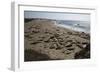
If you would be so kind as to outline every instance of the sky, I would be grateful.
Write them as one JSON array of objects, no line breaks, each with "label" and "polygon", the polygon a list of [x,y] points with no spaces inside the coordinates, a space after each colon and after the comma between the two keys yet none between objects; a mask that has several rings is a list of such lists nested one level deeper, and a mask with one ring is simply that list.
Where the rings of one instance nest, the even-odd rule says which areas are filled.
[{"label": "sky", "polygon": [[90,19],[90,14],[86,14],[74,13],[63,13],[59,12],[61,13],[57,12],[59,13],[55,12],[49,12],[35,11],[24,11],[24,18],[45,18],[50,19],[63,20],[67,20],[80,21],[88,21],[89,23]]}]

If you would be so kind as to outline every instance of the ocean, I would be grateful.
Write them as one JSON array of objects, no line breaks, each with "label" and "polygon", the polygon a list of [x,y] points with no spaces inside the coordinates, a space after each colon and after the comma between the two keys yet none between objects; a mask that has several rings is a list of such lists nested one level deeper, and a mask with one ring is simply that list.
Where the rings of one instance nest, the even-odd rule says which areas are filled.
[{"label": "ocean", "polygon": [[70,29],[81,32],[90,33],[90,22],[84,21],[80,21],[66,20],[56,20],[57,27],[58,26],[59,26]]}]

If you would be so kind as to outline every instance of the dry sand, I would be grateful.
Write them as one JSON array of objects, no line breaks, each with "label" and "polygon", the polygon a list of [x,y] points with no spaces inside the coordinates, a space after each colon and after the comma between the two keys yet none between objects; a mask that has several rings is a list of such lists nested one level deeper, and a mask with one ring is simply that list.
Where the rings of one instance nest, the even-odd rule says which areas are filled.
[{"label": "dry sand", "polygon": [[90,35],[83,32],[78,32],[71,30],[61,27],[55,25],[56,20],[52,21],[54,20],[40,19],[32,19],[32,20],[25,22],[24,29],[24,45],[25,49],[24,60],[27,61],[34,61],[51,60],[56,60],[73,59],[83,59],[90,58]]}]

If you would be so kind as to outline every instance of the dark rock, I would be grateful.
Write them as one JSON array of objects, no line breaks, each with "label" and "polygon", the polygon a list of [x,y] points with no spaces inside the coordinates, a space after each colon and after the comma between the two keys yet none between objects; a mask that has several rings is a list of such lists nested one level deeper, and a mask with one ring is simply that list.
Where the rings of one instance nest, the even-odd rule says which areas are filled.
[{"label": "dark rock", "polygon": [[87,46],[85,48],[80,51],[76,53],[74,57],[76,58],[74,59],[83,59],[90,58],[90,44],[87,44]]}]

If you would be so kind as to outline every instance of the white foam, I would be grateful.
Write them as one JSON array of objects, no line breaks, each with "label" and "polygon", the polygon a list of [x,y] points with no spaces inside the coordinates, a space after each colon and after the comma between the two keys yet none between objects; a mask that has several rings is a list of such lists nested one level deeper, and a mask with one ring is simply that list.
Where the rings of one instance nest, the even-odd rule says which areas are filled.
[{"label": "white foam", "polygon": [[73,25],[69,25],[65,24],[67,25],[63,24],[54,24],[60,27],[66,28],[69,29],[76,31],[88,33],[90,33],[89,29],[87,28],[81,28]]}]

